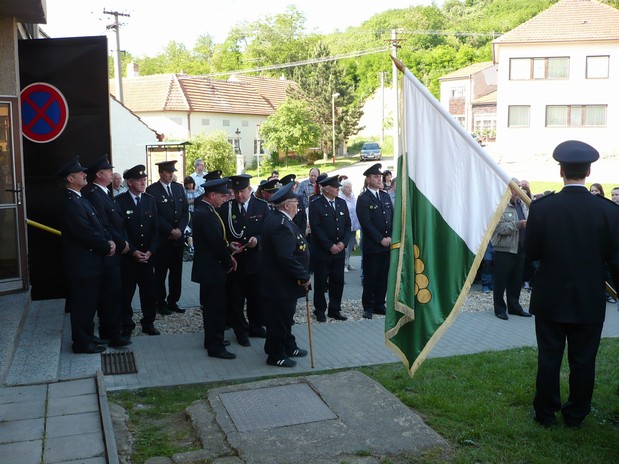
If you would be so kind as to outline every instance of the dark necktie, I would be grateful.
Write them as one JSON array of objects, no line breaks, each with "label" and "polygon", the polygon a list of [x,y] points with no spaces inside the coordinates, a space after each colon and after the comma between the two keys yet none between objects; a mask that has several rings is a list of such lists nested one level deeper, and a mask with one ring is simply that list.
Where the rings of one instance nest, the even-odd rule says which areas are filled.
[{"label": "dark necktie", "polygon": [[168,183],[167,187],[167,191],[170,198],[174,198],[173,197],[170,185]]},{"label": "dark necktie", "polygon": [[328,202],[330,203],[330,204],[333,209],[335,210],[335,204],[334,200],[332,200]]},{"label": "dark necktie", "polygon": [[378,190],[376,193],[376,197],[379,202],[380,202],[380,194]]},{"label": "dark necktie", "polygon": [[140,196],[136,196],[135,199],[136,207],[138,207],[139,209],[140,203]]},{"label": "dark necktie", "polygon": [[245,217],[246,213],[246,207],[244,203],[242,204],[240,204],[240,213],[242,217]]}]

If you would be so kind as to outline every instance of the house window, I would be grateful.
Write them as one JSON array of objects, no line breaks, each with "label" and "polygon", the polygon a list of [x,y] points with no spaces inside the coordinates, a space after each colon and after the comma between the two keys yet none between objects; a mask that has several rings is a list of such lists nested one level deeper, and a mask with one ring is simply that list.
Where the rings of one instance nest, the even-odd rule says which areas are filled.
[{"label": "house window", "polygon": [[508,127],[529,127],[529,120],[530,106],[526,105],[514,105],[508,107]]},{"label": "house window", "polygon": [[230,126],[230,121],[228,120],[223,120],[222,123],[223,126],[226,127]]},{"label": "house window", "polygon": [[207,126],[210,125],[210,119],[204,118],[202,120],[202,124],[203,126]]},{"label": "house window", "polygon": [[450,97],[453,98],[461,98],[465,96],[465,89],[466,88],[462,87],[451,88]]},{"label": "house window", "polygon": [[248,127],[249,125],[249,121],[245,120],[243,120],[242,123],[242,127]]},{"label": "house window", "polygon": [[474,115],[474,126],[475,132],[481,135],[484,134],[496,134],[496,114],[485,114],[481,115]]},{"label": "house window", "polygon": [[548,58],[543,57],[539,58],[514,58],[510,59],[510,80],[552,79],[567,79],[569,76],[569,67],[570,61],[569,57],[552,57]]},{"label": "house window", "polygon": [[546,127],[606,127],[607,105],[550,105],[546,107]]},{"label": "house window", "polygon": [[609,56],[588,56],[586,59],[586,79],[605,79],[609,77]]}]

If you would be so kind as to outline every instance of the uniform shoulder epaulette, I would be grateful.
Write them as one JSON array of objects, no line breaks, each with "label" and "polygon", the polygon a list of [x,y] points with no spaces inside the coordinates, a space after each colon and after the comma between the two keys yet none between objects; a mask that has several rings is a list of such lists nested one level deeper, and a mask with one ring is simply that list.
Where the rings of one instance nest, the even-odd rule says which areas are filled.
[{"label": "uniform shoulder epaulette", "polygon": [[[151,194],[147,192],[143,192],[142,195],[147,195],[145,196],[152,197],[153,199],[155,198],[154,195]],[[125,191],[128,192],[128,191],[129,190]]]},{"label": "uniform shoulder epaulette", "polygon": [[545,194],[544,195],[533,200],[532,203],[536,203],[550,197],[554,195],[555,193],[553,190],[552,192]]}]

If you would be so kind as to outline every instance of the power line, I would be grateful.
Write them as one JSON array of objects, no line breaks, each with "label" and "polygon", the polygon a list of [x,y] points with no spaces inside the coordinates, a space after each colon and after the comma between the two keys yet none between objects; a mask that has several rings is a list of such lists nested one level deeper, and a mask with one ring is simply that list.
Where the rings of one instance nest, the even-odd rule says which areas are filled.
[{"label": "power line", "polygon": [[279,64],[256,68],[231,71],[214,73],[203,75],[206,77],[214,77],[235,74],[251,73],[265,71],[281,69],[311,64],[313,64],[339,60],[384,52],[387,52],[389,49],[385,47],[374,49],[347,53],[334,56],[315,58],[301,61]]}]

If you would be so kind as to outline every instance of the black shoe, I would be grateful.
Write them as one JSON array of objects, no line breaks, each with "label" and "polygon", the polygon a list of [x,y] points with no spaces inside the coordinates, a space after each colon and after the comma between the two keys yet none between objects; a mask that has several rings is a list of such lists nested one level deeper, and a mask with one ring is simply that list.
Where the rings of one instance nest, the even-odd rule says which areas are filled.
[{"label": "black shoe", "polygon": [[307,350],[297,348],[290,352],[286,354],[290,357],[303,357],[307,356],[308,353]]},{"label": "black shoe", "polygon": [[279,359],[279,360],[275,359],[267,358],[267,364],[270,365],[280,367],[285,367],[290,368],[296,366],[297,362],[293,360],[288,358]]},{"label": "black shoe", "polygon": [[322,323],[327,321],[325,314],[321,312],[318,312],[314,311],[314,314],[316,318],[317,322],[321,322]]},{"label": "black shoe", "polygon": [[260,327],[256,328],[250,328],[249,331],[249,337],[260,338],[266,338],[266,331],[263,327]]},{"label": "black shoe", "polygon": [[530,317],[532,316],[530,313],[523,310],[519,310],[521,311],[508,311],[509,314],[523,317]]},{"label": "black shoe", "polygon": [[109,343],[109,339],[105,339],[94,336],[92,337],[92,341],[94,344],[101,345],[106,345]]},{"label": "black shoe", "polygon": [[154,336],[159,335],[160,335],[160,332],[152,325],[142,326],[142,332],[148,335]]},{"label": "black shoe", "polygon": [[237,340],[238,344],[244,347],[248,347],[252,345],[251,344],[250,341],[248,337],[237,337]]},{"label": "black shoe", "polygon": [[379,309],[374,309],[373,313],[377,315],[386,315],[386,310],[383,308]]},{"label": "black shoe", "polygon": [[498,313],[500,314],[495,314],[497,318],[501,319],[502,320],[508,320],[508,318],[507,314],[503,313]]},{"label": "black shoe", "polygon": [[81,347],[79,347],[73,346],[73,352],[76,353],[85,353],[92,354],[101,353],[106,351],[106,347],[92,343],[91,343],[85,346]]},{"label": "black shoe", "polygon": [[365,319],[372,319],[373,316],[371,312],[365,311],[364,310],[362,318],[363,317]]},{"label": "black shoe", "polygon": [[546,428],[549,428],[557,425],[557,421],[555,416],[554,415],[550,416],[543,416],[539,415],[534,411],[532,415],[533,420],[538,423],[542,426]]},{"label": "black shoe", "polygon": [[169,311],[177,313],[181,313],[181,314],[186,312],[186,309],[182,308],[181,308],[175,303],[171,304],[168,304],[168,307]]},{"label": "black shoe", "polygon": [[108,346],[115,348],[128,346],[128,345],[132,344],[132,342],[129,338],[120,336],[119,337],[115,337],[110,340],[108,344]]},{"label": "black shoe", "polygon": [[328,316],[333,319],[341,321],[346,321],[348,318],[345,316],[344,316],[339,312],[331,314],[328,315]]},{"label": "black shoe", "polygon": [[208,353],[208,356],[211,357],[222,359],[235,359],[236,355],[226,350],[223,351],[215,353]]},{"label": "black shoe", "polygon": [[168,304],[164,302],[162,303],[158,303],[156,306],[156,312],[164,316],[173,314],[172,313],[167,305]]}]

